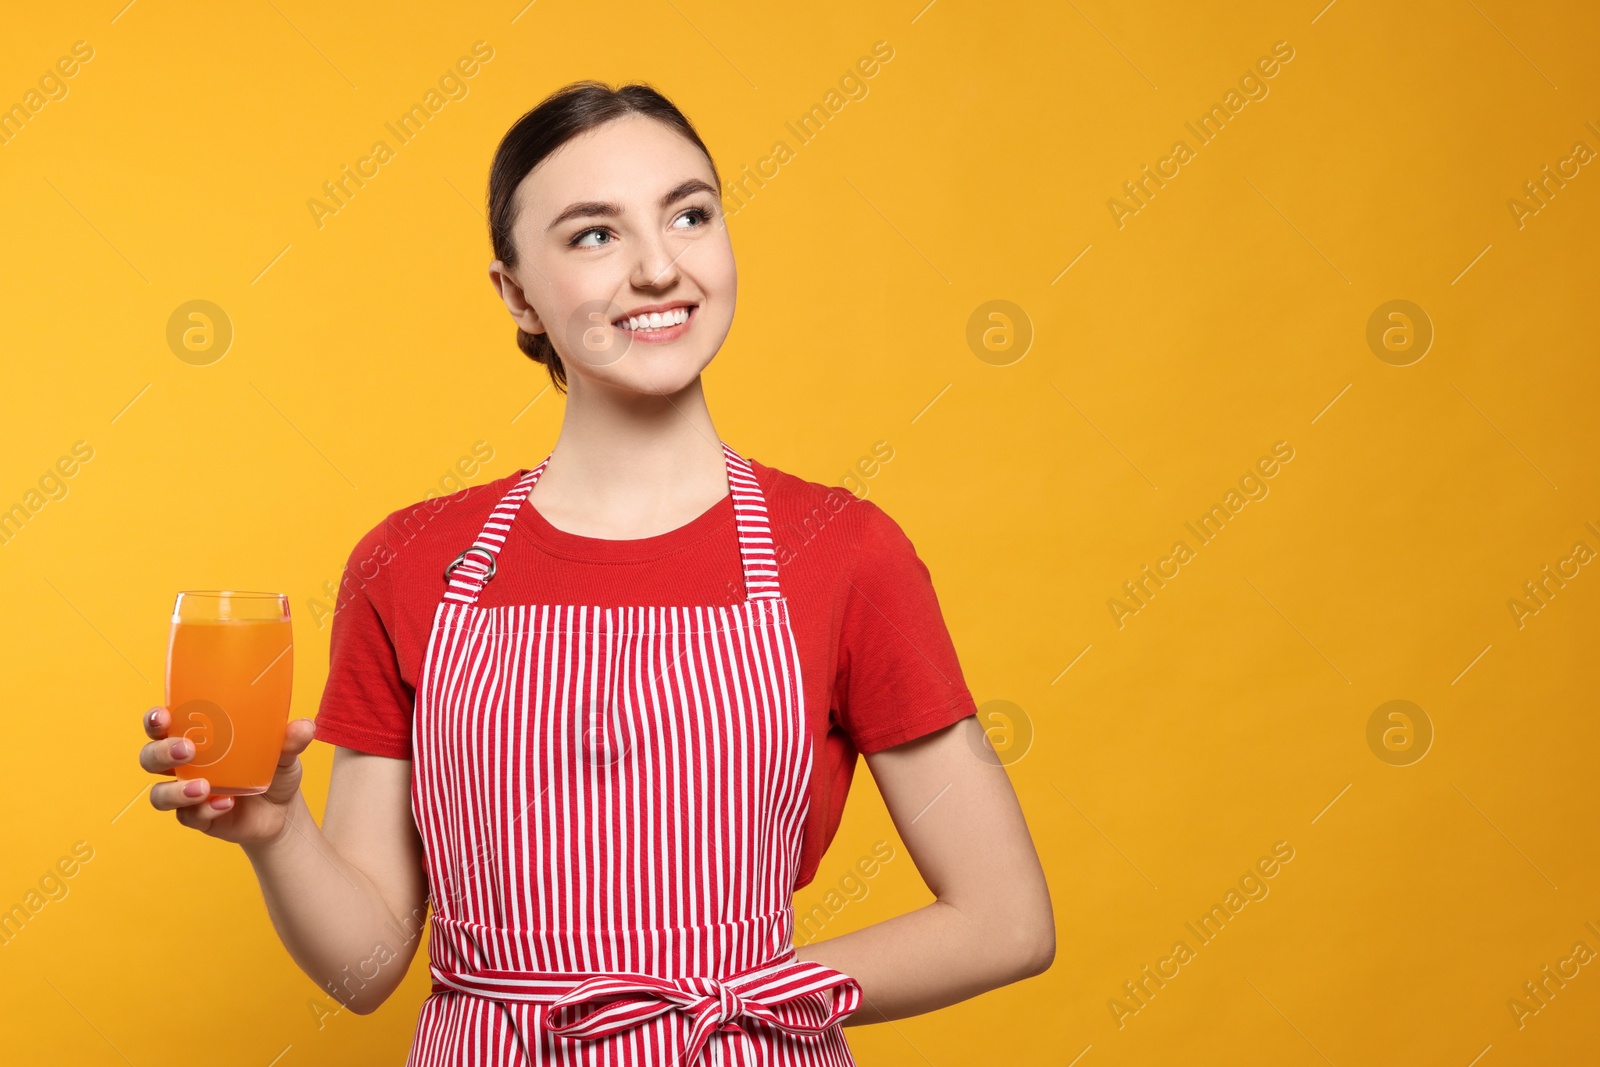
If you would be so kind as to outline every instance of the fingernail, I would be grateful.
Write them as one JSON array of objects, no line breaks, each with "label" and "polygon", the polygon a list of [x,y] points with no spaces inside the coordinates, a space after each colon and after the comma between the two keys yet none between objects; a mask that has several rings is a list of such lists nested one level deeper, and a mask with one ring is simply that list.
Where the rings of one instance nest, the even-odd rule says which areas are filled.
[{"label": "fingernail", "polygon": [[233,797],[223,796],[225,797],[215,797],[211,799],[210,803],[213,808],[221,810],[231,807],[233,803]]},{"label": "fingernail", "polygon": [[190,753],[190,743],[183,739],[179,739],[174,741],[171,747],[171,754],[174,759],[181,759],[186,758]]},{"label": "fingernail", "polygon": [[156,727],[159,708],[155,708],[150,711],[147,717],[147,722],[148,728],[153,730]]},{"label": "fingernail", "polygon": [[197,797],[204,794],[206,787],[206,783],[202,780],[191,780],[186,783],[183,788],[183,792],[186,796]]}]

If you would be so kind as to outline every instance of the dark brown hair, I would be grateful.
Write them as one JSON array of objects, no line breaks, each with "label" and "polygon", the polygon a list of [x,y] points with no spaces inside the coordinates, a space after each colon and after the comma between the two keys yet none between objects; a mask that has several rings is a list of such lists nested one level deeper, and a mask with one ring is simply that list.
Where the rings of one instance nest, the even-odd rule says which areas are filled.
[{"label": "dark brown hair", "polygon": [[[492,161],[488,186],[488,220],[494,256],[513,269],[519,264],[512,234],[516,218],[515,192],[524,178],[546,157],[574,137],[620,117],[636,113],[660,121],[692,142],[706,157],[718,189],[721,185],[712,156],[687,118],[664,95],[645,83],[630,83],[615,89],[600,81],[582,80],[558,89],[525,114],[503,136]],[[547,333],[533,334],[517,328],[517,345],[528,357],[546,367],[558,391],[566,391],[566,371]]]}]

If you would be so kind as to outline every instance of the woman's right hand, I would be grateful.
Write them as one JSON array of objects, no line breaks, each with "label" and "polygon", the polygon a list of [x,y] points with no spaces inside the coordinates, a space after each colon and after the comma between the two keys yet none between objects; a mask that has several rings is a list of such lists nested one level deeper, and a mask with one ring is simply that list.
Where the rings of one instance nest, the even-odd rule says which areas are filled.
[{"label": "woman's right hand", "polygon": [[[302,770],[298,756],[314,737],[314,720],[301,718],[288,723],[279,764],[268,789],[264,794],[236,797],[209,797],[209,782],[203,778],[165,781],[151,786],[150,803],[158,810],[174,810],[179,822],[213,837],[243,845],[271,843],[290,831],[292,806],[299,796]],[[154,774],[173,775],[173,768],[194,757],[194,744],[184,737],[168,738],[172,715],[168,707],[156,706],[145,713],[141,722],[150,741],[140,749],[139,765]]]}]

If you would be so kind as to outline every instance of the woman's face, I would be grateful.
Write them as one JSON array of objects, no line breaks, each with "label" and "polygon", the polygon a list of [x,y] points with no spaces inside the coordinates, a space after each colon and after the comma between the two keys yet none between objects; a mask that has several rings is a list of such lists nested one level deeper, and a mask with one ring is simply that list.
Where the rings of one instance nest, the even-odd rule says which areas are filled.
[{"label": "woman's face", "polygon": [[[719,349],[730,328],[736,295],[736,274],[731,245],[710,165],[696,146],[657,120],[631,114],[578,136],[545,158],[520,184],[512,237],[521,262],[512,270],[496,259],[489,272],[514,318],[524,331],[547,334],[563,361],[571,388],[590,383],[632,393],[674,394],[691,384]],[[660,319],[629,317],[640,311],[647,316],[654,309]]]}]

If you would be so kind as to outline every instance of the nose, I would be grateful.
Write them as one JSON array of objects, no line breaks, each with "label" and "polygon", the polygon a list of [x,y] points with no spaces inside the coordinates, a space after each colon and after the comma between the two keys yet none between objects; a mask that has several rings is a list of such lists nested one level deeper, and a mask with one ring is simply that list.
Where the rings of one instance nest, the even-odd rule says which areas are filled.
[{"label": "nose", "polygon": [[679,280],[680,271],[676,264],[682,250],[675,251],[663,235],[658,234],[645,237],[636,246],[639,250],[632,281],[640,290],[668,289]]}]

